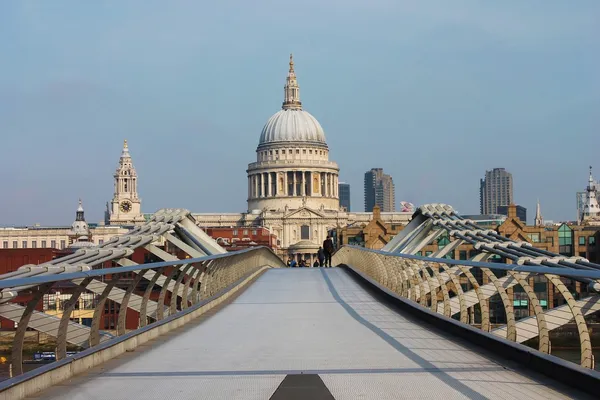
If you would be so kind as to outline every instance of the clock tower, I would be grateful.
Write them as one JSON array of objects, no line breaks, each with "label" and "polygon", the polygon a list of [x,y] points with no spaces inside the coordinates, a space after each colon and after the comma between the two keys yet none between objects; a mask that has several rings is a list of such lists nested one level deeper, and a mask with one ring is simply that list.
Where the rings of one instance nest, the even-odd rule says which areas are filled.
[{"label": "clock tower", "polygon": [[138,196],[137,187],[137,174],[132,162],[131,156],[129,152],[127,140],[125,140],[118,167],[114,175],[114,196],[110,204],[109,213],[109,221],[110,225],[131,225],[146,222],[141,212],[141,200]]}]

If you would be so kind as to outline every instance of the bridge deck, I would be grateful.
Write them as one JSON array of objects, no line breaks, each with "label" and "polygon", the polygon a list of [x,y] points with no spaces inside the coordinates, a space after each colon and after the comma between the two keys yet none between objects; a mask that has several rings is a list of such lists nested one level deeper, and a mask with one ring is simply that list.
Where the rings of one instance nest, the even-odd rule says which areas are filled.
[{"label": "bridge deck", "polygon": [[266,272],[239,297],[213,316],[141,351],[134,352],[40,395],[44,399],[88,399],[92,398],[164,400],[173,399],[276,399],[279,386],[288,374],[318,374],[323,383],[320,398],[315,394],[297,398],[374,399],[484,399],[504,399],[521,398],[536,399],[587,398],[541,376],[523,372],[500,362],[487,354],[476,354],[470,346],[391,310],[379,303],[346,272],[340,269],[274,269]]}]

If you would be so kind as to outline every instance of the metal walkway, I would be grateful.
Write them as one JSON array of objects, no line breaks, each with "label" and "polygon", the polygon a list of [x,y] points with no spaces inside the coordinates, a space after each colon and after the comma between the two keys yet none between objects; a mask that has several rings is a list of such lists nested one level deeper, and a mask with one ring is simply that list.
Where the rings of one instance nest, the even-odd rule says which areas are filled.
[{"label": "metal walkway", "polygon": [[263,274],[232,303],[203,322],[192,322],[190,326],[164,340],[159,339],[144,350],[133,352],[39,394],[45,399],[88,399],[92,398],[164,400],[177,399],[270,399],[288,374],[318,374],[331,394],[321,398],[348,399],[512,399],[516,398],[543,399],[588,398],[540,375],[518,370],[515,365],[503,364],[491,355],[476,353],[473,346],[433,330],[428,326],[398,314],[377,301],[344,270],[335,269],[272,269]]}]

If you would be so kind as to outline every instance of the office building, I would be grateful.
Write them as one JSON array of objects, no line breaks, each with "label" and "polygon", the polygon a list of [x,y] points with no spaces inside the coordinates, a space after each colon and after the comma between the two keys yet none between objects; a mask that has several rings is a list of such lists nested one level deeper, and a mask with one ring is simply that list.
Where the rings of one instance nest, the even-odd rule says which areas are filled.
[{"label": "office building", "polygon": [[338,192],[339,196],[340,206],[345,208],[347,212],[348,211],[351,211],[350,188],[350,185],[346,183],[339,183],[338,186]]},{"label": "office building", "polygon": [[513,183],[512,174],[508,172],[503,168],[494,168],[494,169],[485,173],[485,178],[480,180],[480,214],[494,214],[498,213],[497,206],[507,206],[513,203]]},{"label": "office building", "polygon": [[371,211],[375,205],[379,206],[381,212],[395,212],[395,188],[392,177],[384,173],[382,168],[374,168],[365,173],[364,182],[364,203],[366,212]]}]

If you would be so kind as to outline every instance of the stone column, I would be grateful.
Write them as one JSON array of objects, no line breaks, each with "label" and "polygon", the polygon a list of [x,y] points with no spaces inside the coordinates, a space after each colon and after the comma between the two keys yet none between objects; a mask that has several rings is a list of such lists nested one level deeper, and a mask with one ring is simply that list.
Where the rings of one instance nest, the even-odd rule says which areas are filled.
[{"label": "stone column", "polygon": [[302,177],[301,182],[301,195],[304,196],[306,195],[306,175],[305,171],[302,171],[301,174]]},{"label": "stone column", "polygon": [[283,194],[286,196],[288,196],[288,172],[286,171],[284,171],[284,190]]},{"label": "stone column", "polygon": [[292,196],[296,196],[297,195],[296,190],[297,173],[298,172],[294,170],[293,173],[293,179]]},{"label": "stone column", "polygon": [[335,196],[333,197],[339,197],[339,192],[338,194],[339,189],[338,182],[338,176],[336,175],[334,175],[334,190]]},{"label": "stone column", "polygon": [[272,174],[269,172],[267,172],[267,196],[270,197],[272,196]]},{"label": "stone column", "polygon": [[263,197],[262,180],[262,173],[258,173],[260,174],[257,174],[257,180],[258,190],[257,197]]},{"label": "stone column", "polygon": [[258,196],[258,178],[256,174],[253,175],[254,183],[254,196],[252,197],[257,198]]}]

